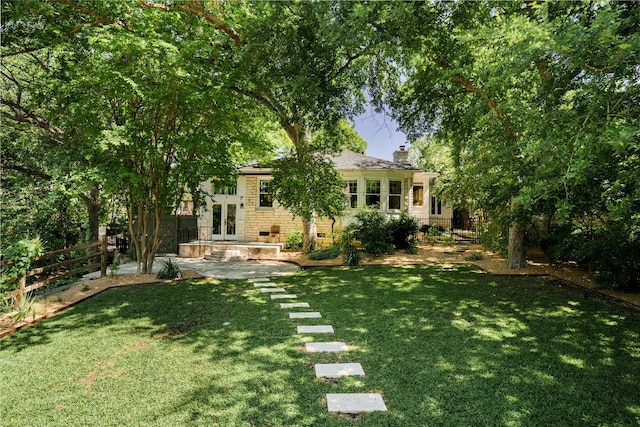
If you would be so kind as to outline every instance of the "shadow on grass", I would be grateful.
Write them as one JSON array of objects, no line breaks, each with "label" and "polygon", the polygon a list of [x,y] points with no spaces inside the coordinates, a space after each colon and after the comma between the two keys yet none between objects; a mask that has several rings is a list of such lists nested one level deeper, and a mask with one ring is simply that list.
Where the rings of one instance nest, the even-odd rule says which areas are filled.
[{"label": "shadow on grass", "polygon": [[[26,390],[0,404],[9,425],[29,423],[52,424],[73,424],[79,419],[99,424],[174,425],[206,424],[233,425],[348,425],[354,420],[328,415],[321,399],[328,392],[382,392],[389,412],[364,415],[354,422],[363,425],[634,425],[640,422],[640,314],[586,298],[580,291],[537,278],[498,278],[463,267],[404,266],[313,269],[278,280],[324,316],[321,323],[333,325],[337,333],[329,339],[349,342],[350,352],[339,354],[308,354],[301,351],[304,342],[313,339],[295,335],[295,324],[315,324],[315,319],[291,321],[279,305],[244,282],[193,281],[135,286],[106,292],[62,314],[0,341],[0,382],[13,390]],[[324,382],[314,379],[313,363],[361,362],[367,376]],[[26,365],[32,367],[31,377],[15,378],[7,374]]]},{"label": "shadow on grass", "polygon": [[[307,300],[332,323],[340,338],[356,345],[354,357],[361,362],[367,374],[365,388],[384,390],[386,404],[399,419],[418,421],[426,425],[638,425],[640,419],[640,313],[594,300],[582,291],[540,278],[496,277],[476,272],[468,267],[409,266],[309,270],[301,280]],[[340,303],[336,303],[335,295],[341,295]]]}]

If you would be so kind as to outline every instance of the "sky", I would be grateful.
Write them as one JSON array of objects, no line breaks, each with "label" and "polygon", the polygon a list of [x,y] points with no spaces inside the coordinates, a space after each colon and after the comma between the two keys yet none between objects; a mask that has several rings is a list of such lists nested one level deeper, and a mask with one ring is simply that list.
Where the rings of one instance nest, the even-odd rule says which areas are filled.
[{"label": "sky", "polygon": [[397,130],[397,123],[387,115],[375,112],[372,106],[369,106],[365,112],[355,118],[355,128],[368,144],[366,155],[390,161],[393,160],[393,152],[399,149],[399,145],[408,145],[406,135]]}]

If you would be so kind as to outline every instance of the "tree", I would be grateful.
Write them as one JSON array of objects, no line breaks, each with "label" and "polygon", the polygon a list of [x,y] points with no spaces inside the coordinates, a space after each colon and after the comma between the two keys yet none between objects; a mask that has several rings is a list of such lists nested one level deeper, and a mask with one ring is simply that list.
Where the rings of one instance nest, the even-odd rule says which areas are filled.
[{"label": "tree", "polygon": [[344,150],[348,150],[362,154],[366,153],[367,141],[363,139],[357,131],[345,120],[341,119],[336,123],[331,124],[330,128],[322,128],[313,133],[310,144],[313,147],[317,147],[317,150],[329,150],[337,152]]},{"label": "tree", "polygon": [[[313,146],[310,139],[311,132],[324,126],[330,128],[343,117],[350,117],[362,110],[363,100],[361,89],[366,79],[366,55],[372,51],[375,34],[374,28],[366,24],[366,8],[359,4],[347,2],[261,2],[207,3],[197,0],[190,0],[183,4],[169,6],[142,1],[146,7],[199,16],[215,30],[227,35],[230,43],[227,47],[227,89],[261,104],[285,131],[293,146],[292,160],[300,162],[290,170],[297,172],[314,163],[315,153],[327,148]],[[314,207],[323,203],[299,204],[303,225],[305,248],[315,249],[317,242]],[[324,197],[318,191],[312,197]],[[283,205],[288,205],[288,200],[279,200]],[[276,191],[277,196],[285,191]]]},{"label": "tree", "polygon": [[[450,146],[455,162],[458,191],[475,197],[477,204],[493,214],[493,220],[510,225],[509,267],[524,266],[524,232],[535,216],[546,215],[561,221],[576,221],[579,207],[600,211],[608,180],[617,180],[618,171],[629,171],[638,166],[627,164],[621,169],[610,147],[617,144],[626,152],[635,152],[630,137],[637,132],[637,86],[631,83],[638,80],[637,60],[631,59],[638,50],[638,3],[606,2],[596,5],[589,3],[518,4],[458,3],[414,4],[382,8],[384,28],[392,41],[389,50],[404,67],[404,74],[390,96],[396,116],[404,127],[415,135],[431,133],[435,139]],[[610,165],[609,176],[599,175],[600,165]],[[398,39],[403,45],[400,53],[396,48]],[[633,187],[626,182],[625,193]],[[585,199],[587,192],[597,197]]]}]

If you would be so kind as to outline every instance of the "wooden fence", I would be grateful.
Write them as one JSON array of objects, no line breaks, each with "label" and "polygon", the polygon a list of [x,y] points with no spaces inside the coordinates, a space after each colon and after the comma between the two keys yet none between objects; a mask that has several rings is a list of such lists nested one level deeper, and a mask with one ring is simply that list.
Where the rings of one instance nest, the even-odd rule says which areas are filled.
[{"label": "wooden fence", "polygon": [[[102,240],[91,243],[85,245],[72,247],[47,253],[41,256],[34,258],[32,262],[39,261],[67,254],[71,252],[89,249],[91,253],[85,256],[66,260],[39,267],[31,270],[21,277],[14,278],[19,280],[19,287],[11,293],[21,300],[25,293],[32,291],[60,280],[100,269],[102,277],[106,276],[107,258],[107,240],[106,235]],[[44,274],[50,272],[45,279],[34,282],[27,286],[26,283],[28,278]],[[83,267],[67,270],[67,266],[86,262],[88,262]],[[11,264],[13,260],[1,261],[0,266]],[[100,257],[100,263],[91,263],[88,261]],[[91,251],[91,249],[100,247],[100,250],[95,251]]]}]

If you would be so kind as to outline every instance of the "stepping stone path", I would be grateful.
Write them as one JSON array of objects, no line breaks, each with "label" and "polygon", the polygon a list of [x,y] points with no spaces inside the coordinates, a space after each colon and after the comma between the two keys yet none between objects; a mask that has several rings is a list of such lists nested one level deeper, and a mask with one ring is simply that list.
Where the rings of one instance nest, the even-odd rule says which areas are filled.
[{"label": "stepping stone path", "polygon": [[352,413],[355,413],[381,411],[387,411],[386,405],[385,405],[381,395],[376,393],[337,393],[335,394],[327,394],[326,397],[329,412]]},{"label": "stepping stone path", "polygon": [[280,306],[282,309],[297,308],[310,308],[310,306],[308,303],[304,302],[299,302],[301,303],[281,303]]},{"label": "stepping stone path", "polygon": [[348,351],[348,348],[346,344],[342,342],[314,342],[312,343],[306,343],[305,345],[306,351],[310,353],[329,352],[341,352]]},{"label": "stepping stone path", "polygon": [[309,333],[334,333],[334,328],[330,325],[316,325],[312,326],[297,326],[297,332],[298,334]]},{"label": "stepping stone path", "polygon": [[313,318],[320,318],[322,317],[320,313],[318,312],[292,312],[290,313],[289,314],[289,318],[292,319]]},{"label": "stepping stone path", "polygon": [[359,363],[335,363],[333,364],[315,364],[314,368],[317,378],[338,378],[344,376],[363,376],[365,375],[364,371],[362,367]]},{"label": "stepping stone path", "polygon": [[[328,412],[355,414],[366,412],[388,411],[381,395],[377,393],[327,393],[326,397]],[[314,366],[316,378],[337,378],[345,376],[365,376],[364,370],[359,363],[335,363],[333,364],[318,364]],[[279,299],[294,299],[298,296],[294,294],[284,294],[286,289],[279,287],[268,278],[254,278],[249,280],[256,288],[260,288],[261,293],[271,293],[270,297],[272,300]],[[312,342],[305,344],[305,350],[310,353],[329,352],[347,352],[349,347],[343,342]],[[300,324],[297,328],[297,334],[312,333],[335,333],[332,325],[315,325],[305,326]],[[289,312],[289,319],[322,318],[321,313],[317,312]],[[293,303],[280,303],[280,309],[310,308],[309,304],[305,302],[297,302]]]},{"label": "stepping stone path", "polygon": [[271,295],[271,299],[296,299],[297,297],[297,295],[293,294],[280,294],[278,295]]}]

